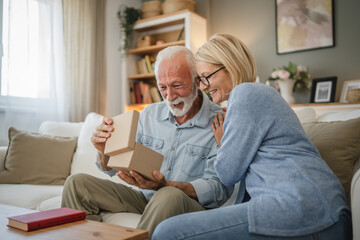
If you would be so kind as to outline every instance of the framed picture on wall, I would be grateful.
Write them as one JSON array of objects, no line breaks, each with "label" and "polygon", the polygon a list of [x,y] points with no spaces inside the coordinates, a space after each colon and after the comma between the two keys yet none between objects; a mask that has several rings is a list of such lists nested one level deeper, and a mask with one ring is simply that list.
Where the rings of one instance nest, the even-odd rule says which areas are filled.
[{"label": "framed picture on wall", "polygon": [[360,79],[358,80],[356,80],[344,81],[342,88],[341,96],[340,98],[340,102],[344,102],[345,103],[349,102],[347,98],[348,96],[349,90],[356,89],[360,89]]},{"label": "framed picture on wall", "polygon": [[276,0],[276,32],[277,54],[283,54],[316,49],[333,47],[335,46],[334,29],[334,0],[320,0],[316,1],[308,0]]},{"label": "framed picture on wall", "polygon": [[313,79],[312,84],[312,86],[310,98],[310,103],[323,103],[334,102],[335,94],[336,87],[337,77],[324,77],[326,78],[321,78]]}]

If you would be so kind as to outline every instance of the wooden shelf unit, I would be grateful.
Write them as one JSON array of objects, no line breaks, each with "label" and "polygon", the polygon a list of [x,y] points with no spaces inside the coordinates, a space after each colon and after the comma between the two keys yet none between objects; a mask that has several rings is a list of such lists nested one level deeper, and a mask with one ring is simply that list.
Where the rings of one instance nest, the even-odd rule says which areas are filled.
[{"label": "wooden shelf unit", "polygon": [[185,46],[185,40],[179,40],[181,41],[177,41],[166,43],[145,47],[133,49],[128,50],[128,54],[137,54],[141,55],[146,54],[156,53],[167,47],[172,46],[178,45]]},{"label": "wooden shelf unit", "polygon": [[155,74],[151,73],[149,74],[137,74],[129,76],[128,77],[129,80],[142,79],[151,79],[155,77]]},{"label": "wooden shelf unit", "polygon": [[[132,104],[129,88],[129,82],[143,81],[144,83],[155,82],[155,73],[136,74],[135,67],[135,61],[138,61],[146,55],[155,55],[164,48],[177,45],[184,46],[192,50],[194,54],[206,42],[208,37],[207,32],[207,19],[193,12],[187,10],[183,10],[177,12],[166,14],[137,21],[134,28],[133,48],[127,51],[127,55],[125,63],[122,68],[122,97],[125,104],[123,109],[127,111],[135,109],[140,110],[148,104]],[[159,37],[165,36],[164,43],[160,44],[155,44],[150,46],[138,48],[136,47],[137,39],[147,35]],[[166,38],[167,33],[169,37]]]}]

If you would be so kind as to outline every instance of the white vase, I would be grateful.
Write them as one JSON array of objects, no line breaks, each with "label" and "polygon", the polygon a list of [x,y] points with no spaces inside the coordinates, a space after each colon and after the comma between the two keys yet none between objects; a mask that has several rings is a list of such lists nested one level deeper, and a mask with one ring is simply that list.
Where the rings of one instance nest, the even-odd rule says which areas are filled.
[{"label": "white vase", "polygon": [[291,79],[281,79],[276,81],[278,82],[280,89],[280,93],[281,95],[287,103],[292,104],[296,103],[295,102],[295,99],[292,94],[294,85],[295,84],[295,80]]}]

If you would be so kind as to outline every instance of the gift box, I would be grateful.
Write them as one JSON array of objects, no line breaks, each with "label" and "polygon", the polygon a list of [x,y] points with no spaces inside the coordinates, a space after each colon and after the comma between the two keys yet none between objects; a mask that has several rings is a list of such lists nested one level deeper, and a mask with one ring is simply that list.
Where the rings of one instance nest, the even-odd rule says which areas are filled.
[{"label": "gift box", "polygon": [[111,134],[106,143],[104,153],[110,157],[107,166],[120,171],[123,171],[128,174],[130,170],[136,171],[144,177],[151,180],[156,180],[151,173],[155,170],[160,170],[163,159],[163,155],[135,141],[138,121],[140,113],[135,110],[118,115],[112,118],[114,130]]}]

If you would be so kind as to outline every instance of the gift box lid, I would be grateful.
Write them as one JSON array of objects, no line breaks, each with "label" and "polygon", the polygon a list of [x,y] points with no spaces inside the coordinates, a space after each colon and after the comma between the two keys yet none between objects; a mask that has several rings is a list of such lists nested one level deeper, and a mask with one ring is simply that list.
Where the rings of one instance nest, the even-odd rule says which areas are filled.
[{"label": "gift box lid", "polygon": [[109,156],[112,156],[121,153],[133,150],[135,147],[135,143],[139,114],[136,110],[134,110],[118,115],[112,118],[113,120],[113,125],[114,130],[111,134],[111,137],[106,141],[104,153]]}]

